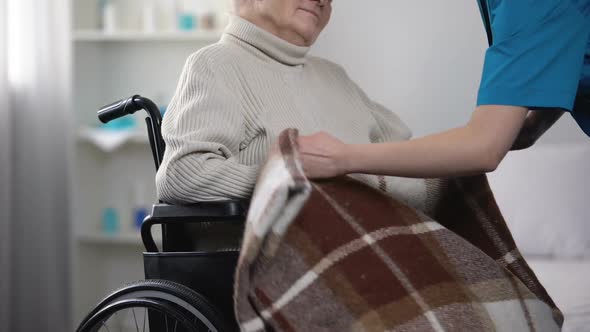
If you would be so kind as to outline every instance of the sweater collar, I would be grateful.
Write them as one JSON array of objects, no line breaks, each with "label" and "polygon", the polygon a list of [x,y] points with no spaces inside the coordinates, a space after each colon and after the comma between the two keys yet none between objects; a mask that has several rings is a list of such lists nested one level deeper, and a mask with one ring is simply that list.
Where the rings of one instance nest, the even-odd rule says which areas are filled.
[{"label": "sweater collar", "polygon": [[294,66],[305,64],[307,55],[309,51],[310,47],[303,47],[292,44],[240,17],[236,16],[232,16],[229,24],[225,30],[224,33],[232,36],[254,47],[276,61],[287,65]]}]

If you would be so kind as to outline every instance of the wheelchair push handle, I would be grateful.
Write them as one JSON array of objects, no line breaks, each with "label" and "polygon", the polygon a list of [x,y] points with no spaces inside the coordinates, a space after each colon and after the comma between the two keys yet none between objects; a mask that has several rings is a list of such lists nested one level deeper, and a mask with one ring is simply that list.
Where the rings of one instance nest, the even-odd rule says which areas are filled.
[{"label": "wheelchair push handle", "polygon": [[134,113],[139,110],[144,110],[148,113],[148,117],[145,119],[147,124],[148,136],[153,155],[156,171],[158,169],[162,161],[165,148],[161,133],[162,117],[159,109],[156,104],[149,99],[138,95],[133,95],[131,97],[117,101],[101,108],[98,112],[98,117],[101,122],[106,123],[111,121]]},{"label": "wheelchair push handle", "polygon": [[127,115],[132,114],[141,109],[141,106],[135,103],[134,100],[140,96],[135,95],[128,98],[117,101],[111,104],[105,106],[100,109],[98,113],[98,117],[101,122],[106,123],[116,119]]}]

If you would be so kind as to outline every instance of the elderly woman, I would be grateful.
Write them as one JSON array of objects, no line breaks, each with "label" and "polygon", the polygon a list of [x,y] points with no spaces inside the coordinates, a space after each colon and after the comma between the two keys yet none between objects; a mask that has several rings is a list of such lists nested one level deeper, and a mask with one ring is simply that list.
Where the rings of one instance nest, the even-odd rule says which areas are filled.
[{"label": "elderly woman", "polygon": [[[232,18],[220,41],[193,54],[186,63],[175,94],[163,123],[162,132],[167,147],[163,162],[156,179],[159,199],[172,203],[185,203],[232,198],[236,199],[249,198],[253,191],[259,169],[278,134],[286,128],[296,128],[305,136],[322,130],[347,143],[361,144],[409,139],[410,132],[396,115],[369,99],[340,66],[324,59],[307,55],[309,50],[331,18],[332,4],[331,0],[235,0],[236,16]],[[374,176],[360,176],[365,182],[384,189],[392,179]]]}]

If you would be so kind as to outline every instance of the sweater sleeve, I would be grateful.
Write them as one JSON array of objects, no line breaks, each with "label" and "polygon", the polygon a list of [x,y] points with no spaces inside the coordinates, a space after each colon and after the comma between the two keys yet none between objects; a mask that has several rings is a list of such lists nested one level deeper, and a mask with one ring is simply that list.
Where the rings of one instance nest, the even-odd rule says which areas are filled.
[{"label": "sweater sleeve", "polygon": [[372,101],[366,98],[370,110],[378,125],[371,131],[371,141],[375,143],[384,142],[407,140],[412,137],[412,133],[405,123],[401,120],[397,114],[378,103]]},{"label": "sweater sleeve", "polygon": [[343,67],[335,63],[323,59],[315,58],[323,63],[326,67],[330,69],[329,73],[335,77],[340,82],[345,84],[346,88],[353,96],[357,97],[369,112],[376,122],[370,130],[370,139],[372,143],[386,142],[406,140],[412,138],[412,133],[408,126],[405,124],[397,114],[378,103],[370,99],[368,95],[351,79]]},{"label": "sweater sleeve", "polygon": [[245,199],[251,196],[256,180],[258,169],[257,165],[246,165],[239,162],[240,144],[244,139],[244,131],[245,119],[241,111],[239,100],[227,87],[223,76],[215,72],[216,68],[209,63],[209,59],[202,55],[193,55],[187,62],[182,74],[174,97],[164,118],[162,132],[166,147],[162,165],[156,176],[157,191],[159,199],[171,203],[188,203],[227,199]]}]

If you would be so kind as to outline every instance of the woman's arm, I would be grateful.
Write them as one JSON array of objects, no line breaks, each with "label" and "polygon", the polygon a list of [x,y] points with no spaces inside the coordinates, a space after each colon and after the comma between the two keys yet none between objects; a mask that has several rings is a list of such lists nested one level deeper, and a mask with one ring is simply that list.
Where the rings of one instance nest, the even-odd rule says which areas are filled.
[{"label": "woman's arm", "polygon": [[251,197],[259,167],[255,165],[247,165],[240,162],[239,155],[244,137],[246,119],[243,116],[239,99],[225,84],[225,78],[214,70],[218,67],[209,63],[211,58],[198,53],[189,59],[181,77],[179,86],[163,121],[162,134],[166,144],[166,149],[162,164],[156,176],[157,191],[159,199],[171,203],[188,203],[228,199],[242,199]]},{"label": "woman's arm", "polygon": [[528,110],[523,107],[490,105],[478,107],[467,125],[441,133],[407,141],[375,144],[345,144],[325,133],[300,138],[300,149],[306,174],[312,178],[326,178],[351,173],[361,173],[423,178],[462,176],[493,171],[511,148],[525,120]]}]

